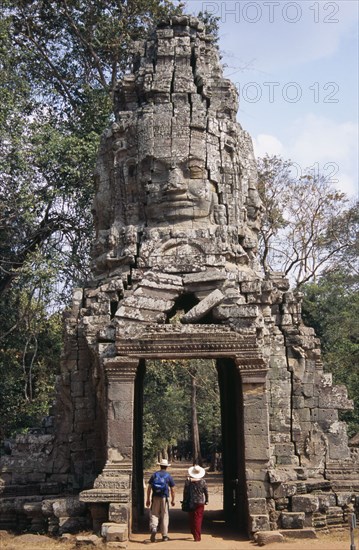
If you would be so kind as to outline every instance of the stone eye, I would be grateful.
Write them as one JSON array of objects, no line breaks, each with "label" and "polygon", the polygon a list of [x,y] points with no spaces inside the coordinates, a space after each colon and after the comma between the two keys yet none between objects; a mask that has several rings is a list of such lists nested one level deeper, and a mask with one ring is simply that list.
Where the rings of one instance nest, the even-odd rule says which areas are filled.
[{"label": "stone eye", "polygon": [[203,168],[197,165],[193,165],[189,167],[190,177],[192,179],[202,179],[203,177],[204,172]]}]

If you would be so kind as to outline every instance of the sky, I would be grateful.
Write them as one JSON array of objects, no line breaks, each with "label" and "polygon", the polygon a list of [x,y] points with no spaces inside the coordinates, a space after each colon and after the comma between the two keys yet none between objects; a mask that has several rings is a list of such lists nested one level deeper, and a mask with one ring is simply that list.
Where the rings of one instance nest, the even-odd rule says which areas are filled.
[{"label": "sky", "polygon": [[200,11],[205,11],[219,17],[219,44],[225,75],[235,83],[239,94],[238,121],[252,136],[256,155],[277,154],[294,162],[298,175],[305,174],[308,168],[322,174],[338,189],[346,193],[351,198],[359,200],[358,167],[358,152],[359,148],[358,131],[358,49],[358,0],[339,0],[332,2],[325,0],[272,1],[262,0],[220,1],[186,0],[186,12],[195,15]]}]

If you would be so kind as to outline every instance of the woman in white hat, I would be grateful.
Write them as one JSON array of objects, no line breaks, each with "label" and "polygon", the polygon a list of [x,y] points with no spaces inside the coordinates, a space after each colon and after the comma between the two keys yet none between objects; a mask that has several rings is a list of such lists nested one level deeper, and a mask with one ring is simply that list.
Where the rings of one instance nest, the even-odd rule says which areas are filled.
[{"label": "woman in white hat", "polygon": [[206,481],[203,479],[205,474],[205,469],[198,465],[194,465],[188,469],[188,477],[185,483],[183,498],[184,501],[188,500],[190,504],[189,519],[190,529],[195,541],[201,541],[201,530],[204,511],[204,507],[208,502],[208,491]]}]

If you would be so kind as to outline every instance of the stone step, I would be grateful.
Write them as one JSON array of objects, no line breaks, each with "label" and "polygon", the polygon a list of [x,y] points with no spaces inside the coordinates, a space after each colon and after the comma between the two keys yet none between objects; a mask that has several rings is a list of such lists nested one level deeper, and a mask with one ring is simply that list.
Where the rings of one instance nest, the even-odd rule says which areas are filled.
[{"label": "stone step", "polygon": [[285,537],[289,538],[308,539],[313,539],[317,538],[317,534],[313,528],[304,528],[302,529],[287,529],[279,530],[280,533]]}]

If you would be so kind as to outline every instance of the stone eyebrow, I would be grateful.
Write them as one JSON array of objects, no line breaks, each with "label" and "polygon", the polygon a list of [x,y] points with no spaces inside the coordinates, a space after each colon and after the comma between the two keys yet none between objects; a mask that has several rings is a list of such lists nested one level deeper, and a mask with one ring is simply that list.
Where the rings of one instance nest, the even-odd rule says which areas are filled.
[{"label": "stone eyebrow", "polygon": [[199,165],[204,167],[205,166],[205,162],[204,159],[200,159],[199,157],[192,157],[188,159],[188,164],[189,166],[194,165]]}]

